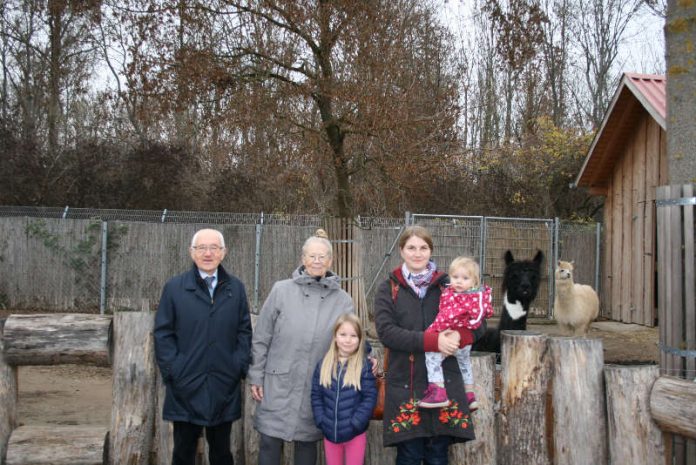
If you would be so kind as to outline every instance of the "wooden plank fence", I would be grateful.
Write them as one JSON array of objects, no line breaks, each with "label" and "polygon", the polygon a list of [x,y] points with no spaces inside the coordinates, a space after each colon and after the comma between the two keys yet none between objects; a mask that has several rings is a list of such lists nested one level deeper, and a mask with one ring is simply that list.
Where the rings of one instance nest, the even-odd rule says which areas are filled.
[{"label": "wooden plank fence", "polygon": [[[696,380],[696,285],[694,237],[694,206],[696,202],[693,184],[660,186],[656,193],[657,218],[658,290],[658,301],[661,357],[660,364],[662,373],[691,380]],[[675,435],[671,439],[671,447],[676,465],[696,465],[696,441]]]},{"label": "wooden plank fence", "polygon": [[[634,465],[653,465],[663,462],[672,449],[666,449],[661,432],[650,411],[660,412],[660,423],[673,430],[696,437],[692,422],[683,421],[696,413],[696,385],[663,381],[651,396],[652,385],[658,374],[654,366],[603,366],[601,342],[594,340],[546,336],[524,331],[506,331],[503,335],[503,362],[500,374],[499,409],[494,386],[498,385],[493,355],[476,355],[473,359],[479,385],[476,390],[482,406],[472,417],[480,435],[477,440],[450,448],[451,462],[472,465],[542,464],[607,465],[611,463],[630,463]],[[80,436],[80,447],[68,447],[70,440],[60,440],[44,427],[28,425],[13,430],[8,439],[0,436],[0,451],[7,450],[8,465],[46,465],[50,463],[141,464],[166,463],[171,453],[171,429],[168,424],[152,419],[160,417],[162,389],[155,389],[156,366],[152,355],[154,342],[151,333],[153,312],[120,312],[114,319],[114,375],[111,431],[104,441],[102,430],[94,429],[93,434],[84,436],[78,424],[73,431],[62,430],[61,437]],[[259,440],[251,422],[255,404],[245,388],[243,420],[235,423],[232,433],[233,454],[236,463],[256,464]],[[394,459],[394,449],[383,449],[381,441],[382,422],[373,421],[368,432],[369,442],[365,465],[390,465]],[[0,404],[0,424],[16,426],[12,420],[16,399],[5,397],[7,401]],[[0,380],[0,385],[16,385],[15,374],[0,356],[0,375],[10,380]],[[103,334],[84,333],[98,345],[104,341]],[[284,452],[284,465],[292,464],[290,446]],[[206,464],[205,447],[200,445],[199,463]],[[50,462],[54,450],[61,453],[61,462]],[[29,442],[33,451],[31,457],[22,451]],[[577,440],[578,431],[583,432],[582,440]],[[58,363],[61,358],[48,357]],[[68,326],[62,332],[71,333]]]}]

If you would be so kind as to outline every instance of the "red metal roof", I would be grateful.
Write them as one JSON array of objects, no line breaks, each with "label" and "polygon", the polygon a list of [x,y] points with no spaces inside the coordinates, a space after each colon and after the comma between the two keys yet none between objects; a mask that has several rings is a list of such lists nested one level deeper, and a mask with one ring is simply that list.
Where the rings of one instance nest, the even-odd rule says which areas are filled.
[{"label": "red metal roof", "polygon": [[666,79],[664,75],[641,74],[635,73],[625,73],[614,95],[600,127],[597,132],[591,145],[582,167],[575,181],[576,186],[602,189],[607,187],[612,166],[618,159],[620,152],[617,148],[629,137],[641,113],[640,109],[647,111],[663,130],[666,130]]}]

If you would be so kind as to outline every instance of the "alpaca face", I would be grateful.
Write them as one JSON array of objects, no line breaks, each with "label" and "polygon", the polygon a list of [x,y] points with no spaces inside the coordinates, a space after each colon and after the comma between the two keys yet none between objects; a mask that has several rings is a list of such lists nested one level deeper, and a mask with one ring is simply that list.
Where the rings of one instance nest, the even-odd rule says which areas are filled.
[{"label": "alpaca face", "polygon": [[555,272],[555,280],[560,281],[570,279],[572,280],[574,267],[572,262],[563,261],[559,260],[558,265]]},{"label": "alpaca face", "polygon": [[505,255],[506,268],[504,273],[503,282],[503,291],[507,292],[510,302],[519,301],[525,305],[528,305],[535,298],[539,288],[541,277],[541,266],[544,257],[542,252],[539,250],[533,260],[516,261],[509,250]]}]

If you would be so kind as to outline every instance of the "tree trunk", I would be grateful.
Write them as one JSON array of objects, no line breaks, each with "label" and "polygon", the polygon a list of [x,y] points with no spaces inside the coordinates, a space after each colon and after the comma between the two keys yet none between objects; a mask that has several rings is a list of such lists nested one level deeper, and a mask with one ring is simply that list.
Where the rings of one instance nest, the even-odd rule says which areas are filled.
[{"label": "tree trunk", "polygon": [[664,376],[657,379],[650,392],[649,404],[652,417],[663,431],[670,432],[696,439],[696,383],[678,378]]},{"label": "tree trunk", "polygon": [[473,352],[471,359],[473,371],[475,375],[475,392],[477,400],[480,405],[479,409],[473,413],[473,421],[475,429],[476,440],[452,446],[449,451],[449,461],[453,464],[482,465],[497,464],[496,424],[495,397],[496,355],[492,353]]},{"label": "tree trunk", "polygon": [[154,313],[120,312],[114,315],[114,356],[112,413],[110,433],[109,464],[148,465],[152,445],[155,409],[155,396],[156,378],[153,329],[154,325]]},{"label": "tree trunk", "polygon": [[603,345],[600,339],[560,338],[550,338],[549,343],[553,375],[552,382],[553,431],[550,437],[553,442],[552,448],[555,465],[607,465],[607,458],[605,398],[603,374]]},{"label": "tree trunk", "polygon": [[9,438],[13,430],[16,426],[17,414],[17,371],[16,367],[11,366],[6,363],[3,351],[3,347],[2,332],[5,321],[3,318],[0,322],[0,463],[4,463],[6,455]]},{"label": "tree trunk", "polygon": [[613,365],[606,365],[604,370],[605,376],[608,424],[609,456],[611,464],[652,465],[665,463],[664,445],[661,431],[651,417],[649,411],[649,399],[651,387],[660,372],[656,365],[627,366]]},{"label": "tree trunk", "polygon": [[7,319],[4,332],[5,352],[6,362],[13,365],[88,364],[102,366],[110,366],[109,348],[111,323],[111,317],[98,315],[76,314],[37,314],[35,315],[12,315]]},{"label": "tree trunk", "polygon": [[696,121],[693,117],[693,97],[696,93],[696,65],[693,48],[696,43],[696,2],[688,1],[668,0],[667,20],[665,27],[667,62],[667,99],[668,117],[667,146],[670,184],[696,183]]},{"label": "tree trunk", "polygon": [[93,425],[85,426],[33,425],[19,427],[12,433],[8,449],[6,465],[100,465],[104,464],[105,439],[107,432],[106,428]]},{"label": "tree trunk", "polygon": [[524,331],[501,331],[501,357],[502,365],[501,400],[498,435],[498,462],[504,464],[527,465],[550,465],[546,435],[546,400],[549,377],[549,370],[547,356],[547,335]]}]

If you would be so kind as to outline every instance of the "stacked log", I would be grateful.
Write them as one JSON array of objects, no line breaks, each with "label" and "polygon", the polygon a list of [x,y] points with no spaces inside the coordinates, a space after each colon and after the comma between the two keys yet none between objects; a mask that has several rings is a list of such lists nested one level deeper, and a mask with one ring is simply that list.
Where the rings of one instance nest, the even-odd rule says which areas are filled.
[{"label": "stacked log", "polygon": [[104,461],[106,428],[92,425],[88,426],[73,426],[46,425],[36,426],[22,426],[14,430],[11,436],[7,452],[6,465],[102,465]]},{"label": "stacked log", "polygon": [[9,439],[12,432],[16,425],[17,407],[17,369],[6,362],[3,351],[4,342],[2,336],[5,319],[0,320],[0,463],[4,463]]},{"label": "stacked log", "polygon": [[547,353],[547,335],[524,331],[501,331],[501,362],[502,366],[501,389],[501,403],[498,433],[498,463],[521,465],[550,465],[546,435],[546,396],[548,387],[549,371]]},{"label": "stacked log", "polygon": [[118,312],[114,317],[114,351],[112,415],[110,432],[109,463],[115,465],[122,464],[147,465],[152,447],[154,429],[156,374],[155,366],[153,329],[154,325],[154,314],[138,312]]},{"label": "stacked log", "polygon": [[89,364],[99,366],[109,366],[110,329],[112,321],[111,316],[82,314],[36,314],[32,315],[10,315],[6,321],[4,333],[5,359],[8,364],[18,365]]},{"label": "stacked log", "polygon": [[664,376],[656,380],[650,392],[650,410],[652,417],[663,431],[672,433],[691,438],[696,440],[696,383],[679,378]]},{"label": "stacked log", "polygon": [[606,421],[603,370],[603,347],[600,339],[569,338],[555,337],[549,340],[552,371],[552,396],[553,428],[550,437],[554,443],[552,447],[555,465],[607,465]]},{"label": "stacked log", "polygon": [[665,452],[662,434],[656,423],[652,420],[649,410],[649,399],[652,386],[659,374],[659,368],[655,365],[636,365],[632,366],[612,365],[606,365],[604,371],[605,376],[608,423],[609,459],[611,464],[653,465],[665,462]]},{"label": "stacked log", "polygon": [[471,357],[473,373],[475,374],[475,394],[480,407],[472,416],[476,439],[467,443],[454,445],[449,450],[449,462],[455,464],[480,465],[497,464],[496,429],[495,384],[496,372],[496,355],[492,353],[484,353],[474,352]]}]

